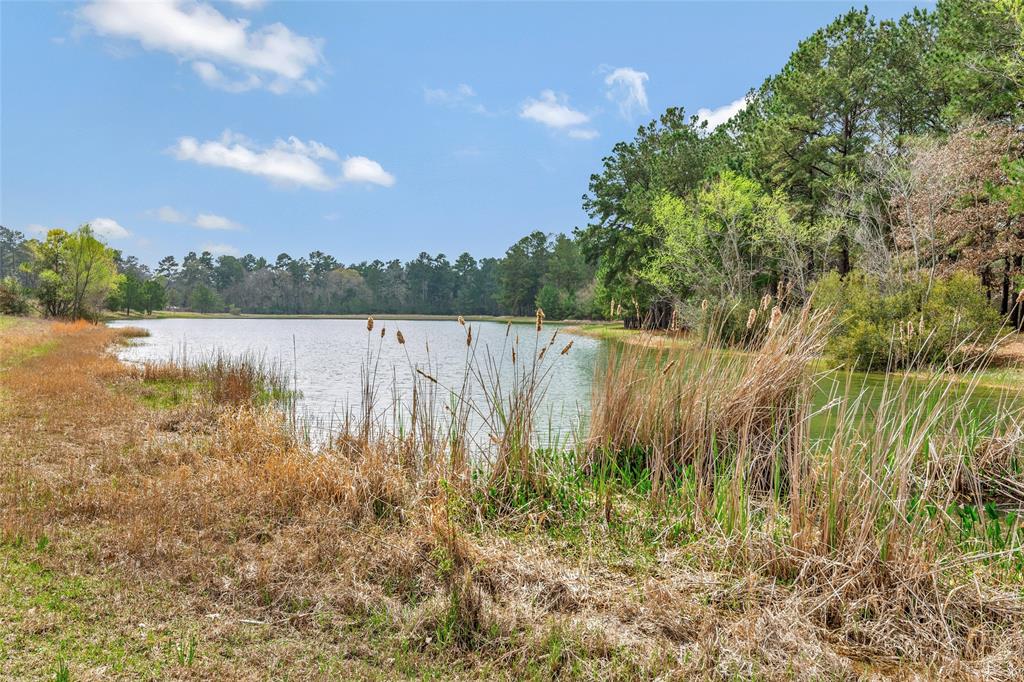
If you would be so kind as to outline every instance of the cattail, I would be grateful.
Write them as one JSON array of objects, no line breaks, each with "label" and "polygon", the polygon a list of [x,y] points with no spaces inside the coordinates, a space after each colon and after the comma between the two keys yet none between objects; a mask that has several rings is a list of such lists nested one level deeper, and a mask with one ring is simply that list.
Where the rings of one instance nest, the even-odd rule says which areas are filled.
[{"label": "cattail", "polygon": [[397,340],[400,345],[404,345],[405,343],[405,339],[401,331],[397,329],[396,336]]},{"label": "cattail", "polygon": [[416,372],[427,379],[433,383],[437,384],[438,383],[437,379],[420,369],[416,367]]},{"label": "cattail", "polygon": [[751,308],[748,314],[747,322],[746,323],[746,327],[748,330],[751,329],[756,319],[757,312],[756,308]]},{"label": "cattail", "polygon": [[560,353],[560,355],[565,355],[569,352],[573,345],[574,341],[570,340],[566,346],[564,346]]},{"label": "cattail", "polygon": [[544,314],[542,309],[539,306],[536,311],[536,329],[538,332],[542,330],[544,318]]},{"label": "cattail", "polygon": [[664,367],[662,371],[662,375],[664,375],[668,373],[674,366],[676,364],[676,360],[672,360]]},{"label": "cattail", "polygon": [[543,358],[549,346],[545,346],[543,347],[542,347],[538,355],[538,360],[544,359]]},{"label": "cattail", "polygon": [[703,299],[701,303],[701,310],[702,312],[706,312],[708,308],[709,303],[707,299]]},{"label": "cattail", "polygon": [[780,306],[775,306],[772,310],[771,318],[769,324],[769,329],[774,329],[781,322],[782,316],[782,312]]},{"label": "cattail", "polygon": [[508,337],[512,327],[512,322],[513,321],[509,320],[506,327],[506,338]]},{"label": "cattail", "polygon": [[464,327],[466,326],[465,321],[462,315],[459,315],[457,320],[460,325]]},{"label": "cattail", "polygon": [[373,316],[369,316],[367,320],[367,328],[368,332],[372,332],[374,325],[374,320]]},{"label": "cattail", "polygon": [[467,328],[466,343],[467,347],[471,346],[472,344],[472,330],[471,326]]},{"label": "cattail", "polygon": [[918,332],[921,336],[922,335],[924,334],[924,319],[922,314],[921,316],[918,325]]},{"label": "cattail", "polygon": [[513,364],[515,364],[517,359],[516,352],[515,348],[513,347],[511,351],[511,359]]},{"label": "cattail", "polygon": [[907,326],[906,333],[908,341],[914,337],[915,333],[915,326],[912,320],[907,320]]},{"label": "cattail", "polygon": [[386,327],[382,327],[380,333],[380,335],[382,339],[385,337]]},{"label": "cattail", "polygon": [[771,304],[772,298],[770,294],[766,294],[761,298],[760,309],[762,311],[766,311]]}]

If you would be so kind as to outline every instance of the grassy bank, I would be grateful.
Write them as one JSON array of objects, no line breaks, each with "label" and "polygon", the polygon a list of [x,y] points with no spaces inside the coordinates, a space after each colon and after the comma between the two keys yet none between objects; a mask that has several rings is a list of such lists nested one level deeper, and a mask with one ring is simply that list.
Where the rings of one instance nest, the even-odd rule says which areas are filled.
[{"label": "grassy bank", "polygon": [[[268,396],[274,378],[249,362],[197,368],[126,368],[108,353],[122,333],[105,327],[6,322],[0,331],[0,388],[0,534],[1,677],[51,679],[65,669],[70,679],[350,678],[679,679],[912,677],[1013,679],[1020,676],[1024,628],[1022,533],[1015,509],[1022,504],[1020,415],[1004,414],[969,422],[939,376],[925,399],[908,401],[898,383],[871,422],[843,420],[855,396],[840,396],[832,409],[841,426],[833,443],[808,442],[807,393],[821,336],[809,320],[794,320],[749,356],[664,350],[653,372],[649,352],[613,354],[597,385],[594,422],[585,443],[574,452],[546,453],[531,449],[531,411],[543,389],[544,367],[572,351],[564,337],[512,342],[495,358],[467,358],[467,381],[487,380],[493,363],[516,362],[512,378],[484,409],[493,427],[485,460],[473,459],[463,426],[467,408],[431,378],[430,367],[408,367],[419,379],[417,408],[396,426],[357,410],[344,434],[315,450],[294,433]],[[377,344],[398,342],[367,331],[368,368]]]}]

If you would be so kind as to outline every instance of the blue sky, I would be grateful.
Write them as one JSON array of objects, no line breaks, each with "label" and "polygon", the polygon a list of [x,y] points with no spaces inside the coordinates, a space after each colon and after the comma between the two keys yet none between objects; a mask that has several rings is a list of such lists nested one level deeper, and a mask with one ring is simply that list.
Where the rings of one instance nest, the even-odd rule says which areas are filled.
[{"label": "blue sky", "polygon": [[[150,262],[189,250],[298,256],[320,248],[349,263],[372,258],[414,258],[420,251],[497,256],[528,231],[567,232],[587,221],[579,205],[590,175],[617,141],[631,137],[637,127],[671,105],[723,119],[749,89],[780,68],[799,40],[851,6],[846,3],[360,3],[172,2],[108,3],[3,3],[0,12],[0,223],[30,233],[92,221],[114,246]],[[897,16],[912,7],[903,3],[871,3],[877,17]]]}]

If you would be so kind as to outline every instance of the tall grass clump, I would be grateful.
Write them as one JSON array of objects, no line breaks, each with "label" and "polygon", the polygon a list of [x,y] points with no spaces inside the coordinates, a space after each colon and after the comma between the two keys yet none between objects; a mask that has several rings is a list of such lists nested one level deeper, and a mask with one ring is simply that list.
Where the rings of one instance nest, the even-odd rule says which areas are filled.
[{"label": "tall grass clump", "polygon": [[[991,415],[976,411],[971,401],[977,377],[887,375],[880,388],[852,391],[852,376],[815,411],[810,402],[820,376],[812,369],[832,321],[827,313],[804,308],[788,315],[774,314],[763,339],[739,351],[722,351],[706,345],[679,352],[624,348],[610,356],[595,385],[587,452],[593,469],[606,471],[605,462],[625,460],[650,471],[652,500],[668,522],[719,548],[737,570],[753,570],[798,586],[806,609],[827,630],[882,658],[923,660],[933,656],[958,661],[984,656],[996,644],[978,641],[979,632],[996,632],[1024,618],[1021,600],[969,583],[983,574],[998,575],[997,583],[1024,575],[1024,531],[1016,510],[1024,506],[1019,409],[1006,402]],[[828,423],[824,432],[811,431],[814,418]]]},{"label": "tall grass clump", "polygon": [[199,389],[199,393],[214,404],[238,407],[253,404],[285,403],[290,399],[288,383],[280,368],[267,363],[263,358],[253,354],[232,355],[226,352],[216,352],[208,357],[193,361],[183,354],[165,361],[144,363],[139,370],[143,382],[173,382],[195,386]]},{"label": "tall grass clump", "polygon": [[626,458],[650,470],[655,491],[660,494],[665,481],[687,473],[698,482],[703,492],[727,473],[759,492],[780,491],[790,488],[790,478],[803,464],[807,442],[803,424],[807,421],[812,386],[810,366],[822,349],[829,315],[805,309],[797,315],[785,316],[775,307],[773,324],[766,328],[764,338],[743,351],[722,350],[709,341],[681,351],[632,346],[613,349],[596,376],[586,448],[592,461]]}]

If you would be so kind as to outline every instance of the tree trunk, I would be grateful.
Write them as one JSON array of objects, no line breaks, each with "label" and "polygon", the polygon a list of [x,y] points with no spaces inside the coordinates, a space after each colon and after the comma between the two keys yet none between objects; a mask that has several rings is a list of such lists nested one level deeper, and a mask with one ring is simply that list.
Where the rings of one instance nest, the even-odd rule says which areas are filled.
[{"label": "tree trunk", "polygon": [[1000,312],[1004,316],[1009,313],[1010,272],[1011,266],[1010,260],[1008,257],[1005,262],[1005,266],[1003,275],[1002,294]]}]

